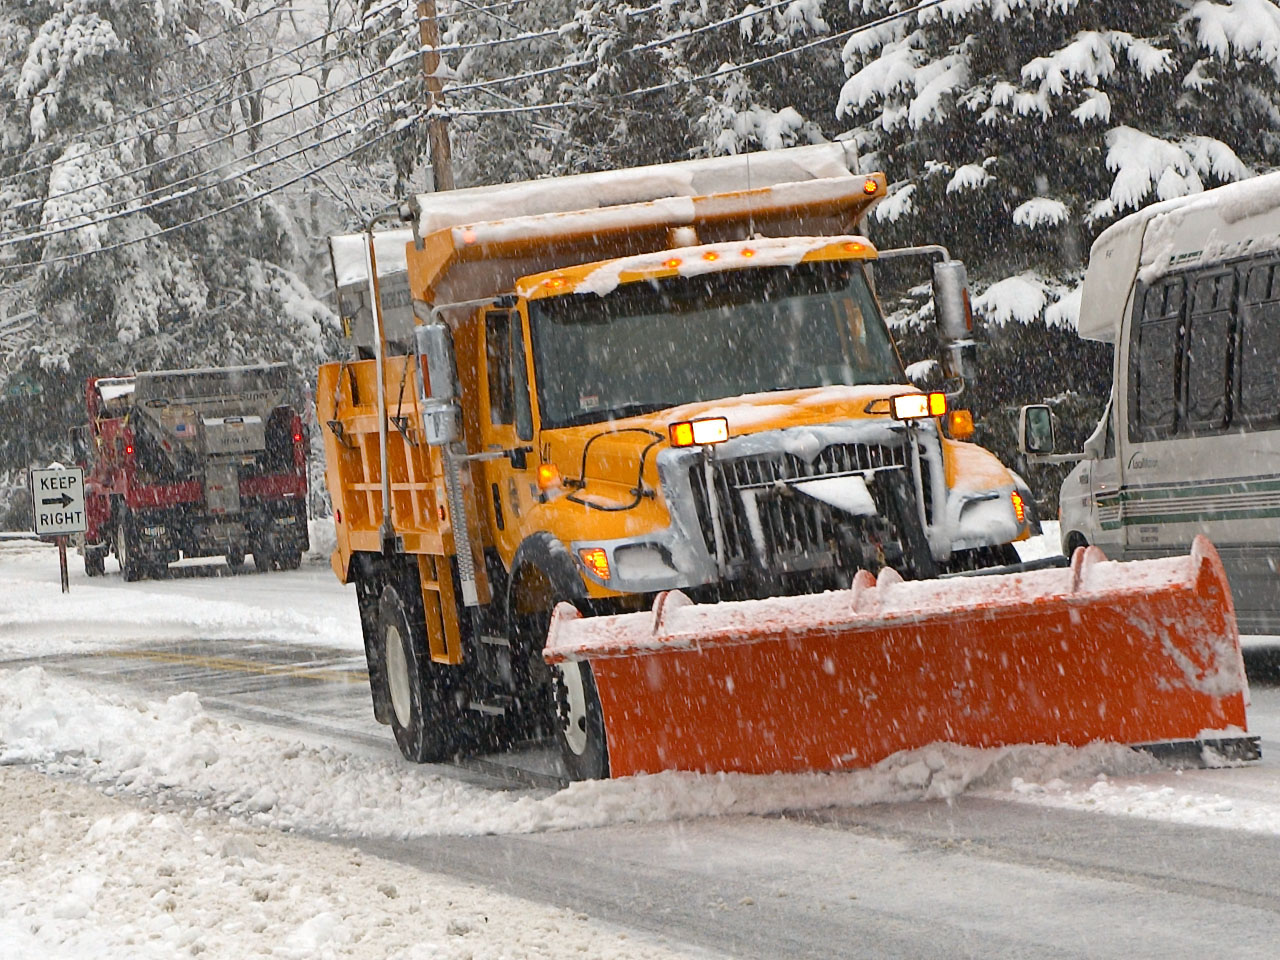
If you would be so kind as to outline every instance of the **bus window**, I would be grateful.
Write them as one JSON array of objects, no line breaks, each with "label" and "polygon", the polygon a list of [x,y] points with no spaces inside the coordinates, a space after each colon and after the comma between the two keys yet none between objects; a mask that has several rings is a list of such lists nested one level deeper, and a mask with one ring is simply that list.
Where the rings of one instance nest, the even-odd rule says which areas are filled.
[{"label": "bus window", "polygon": [[1166,436],[1172,433],[1176,425],[1179,390],[1179,363],[1183,285],[1182,277],[1173,277],[1159,282],[1145,291],[1134,342],[1130,345],[1130,380],[1131,384],[1130,437],[1135,442]]},{"label": "bus window", "polygon": [[1236,287],[1234,271],[1219,272],[1199,275],[1193,279],[1190,314],[1184,332],[1186,357],[1185,364],[1185,428],[1191,431],[1220,429],[1226,425],[1229,384],[1230,344]]},{"label": "bus window", "polygon": [[1280,305],[1280,264],[1273,263],[1251,268],[1247,273],[1245,292],[1239,318],[1238,357],[1238,420],[1251,425],[1280,420]]}]

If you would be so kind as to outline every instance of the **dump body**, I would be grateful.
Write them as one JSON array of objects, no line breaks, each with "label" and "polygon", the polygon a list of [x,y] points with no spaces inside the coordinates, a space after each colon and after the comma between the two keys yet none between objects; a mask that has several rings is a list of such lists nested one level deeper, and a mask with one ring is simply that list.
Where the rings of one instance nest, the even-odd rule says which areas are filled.
[{"label": "dump body", "polygon": [[298,413],[285,403],[288,370],[284,364],[244,367],[146,372],[124,377],[92,378],[86,384],[88,424],[83,433],[89,527],[85,535],[86,566],[96,573],[106,553],[114,549],[131,576],[156,571],[180,557],[224,556],[238,565],[250,551],[260,566],[295,566],[308,545],[305,504],[307,489],[305,432]]},{"label": "dump body", "polygon": [[[551,609],[563,599],[594,613],[638,608],[662,590],[682,589],[703,600],[809,593],[847,585],[857,569],[897,566],[915,577],[1009,560],[1013,542],[1036,531],[1029,490],[990,453],[954,435],[949,417],[893,418],[889,398],[920,391],[907,383],[866,272],[879,253],[857,227],[887,188],[883,174],[857,175],[843,144],[740,157],[415,197],[415,228],[388,239],[335,238],[330,248],[353,359],[321,367],[316,393],[338,541],[332,564],[339,578],[357,586],[375,709],[411,759],[438,758],[457,748],[462,731],[489,724],[488,743],[544,725],[543,703],[569,695],[541,658]],[[723,443],[682,445],[673,440],[673,424],[724,421]]]},{"label": "dump body", "polygon": [[1100,741],[1130,744],[1187,741],[1244,742],[1246,756],[1254,752],[1246,736],[1246,682],[1226,577],[1210,542],[1199,537],[1189,556],[1129,564],[1107,562],[1096,548],[1077,552],[1071,568],[943,581],[907,582],[887,571],[878,580],[861,572],[852,589],[805,597],[695,606],[679,593],[661,594],[652,612],[586,619],[566,603],[556,612],[545,651],[549,660],[589,663],[607,731],[609,772],[614,776],[666,770],[766,772],[824,770],[869,766],[898,751],[943,741],[984,748],[1019,743],[1083,745]]}]

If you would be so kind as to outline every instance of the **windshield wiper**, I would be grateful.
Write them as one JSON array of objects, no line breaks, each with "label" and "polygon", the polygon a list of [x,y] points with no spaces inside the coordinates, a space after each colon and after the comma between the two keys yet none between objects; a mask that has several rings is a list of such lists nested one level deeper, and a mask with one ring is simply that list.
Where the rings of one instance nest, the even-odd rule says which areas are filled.
[{"label": "windshield wiper", "polygon": [[631,401],[612,405],[608,408],[589,411],[564,419],[561,425],[566,426],[573,426],[619,419],[649,413],[668,408],[671,404],[660,402]]}]

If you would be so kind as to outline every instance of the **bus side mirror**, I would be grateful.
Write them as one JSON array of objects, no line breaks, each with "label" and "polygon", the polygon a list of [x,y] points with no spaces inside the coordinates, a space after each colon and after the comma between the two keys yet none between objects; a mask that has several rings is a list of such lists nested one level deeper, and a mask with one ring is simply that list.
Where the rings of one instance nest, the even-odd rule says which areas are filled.
[{"label": "bus side mirror", "polygon": [[1024,405],[1020,410],[1019,425],[1019,450],[1023,455],[1038,456],[1053,455],[1056,446],[1051,408],[1045,404]]}]

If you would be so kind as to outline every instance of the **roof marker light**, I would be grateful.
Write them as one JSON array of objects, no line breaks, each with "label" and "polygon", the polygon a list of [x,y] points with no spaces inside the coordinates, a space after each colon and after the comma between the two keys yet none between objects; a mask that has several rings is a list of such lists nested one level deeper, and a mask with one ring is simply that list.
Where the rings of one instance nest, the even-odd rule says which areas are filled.
[{"label": "roof marker light", "polygon": [[750,258],[754,256],[756,251],[751,248],[744,248],[741,252],[741,256],[745,258]]},{"label": "roof marker light", "polygon": [[844,244],[843,248],[846,252],[855,253],[860,253],[865,250],[865,246],[861,243],[857,242],[849,242]]},{"label": "roof marker light", "polygon": [[468,228],[463,231],[462,237],[464,244],[470,245],[475,243],[477,240],[477,235],[474,229]]},{"label": "roof marker light", "polygon": [[663,261],[663,266],[673,270],[678,268],[682,264],[682,260],[677,257],[672,257]]},{"label": "roof marker light", "polygon": [[703,259],[707,261],[715,261],[719,259],[720,255],[717,251],[706,251],[703,255]]},{"label": "roof marker light", "polygon": [[874,178],[868,178],[864,181],[863,188],[864,193],[868,195],[873,195],[877,193],[879,189],[879,184]]}]

